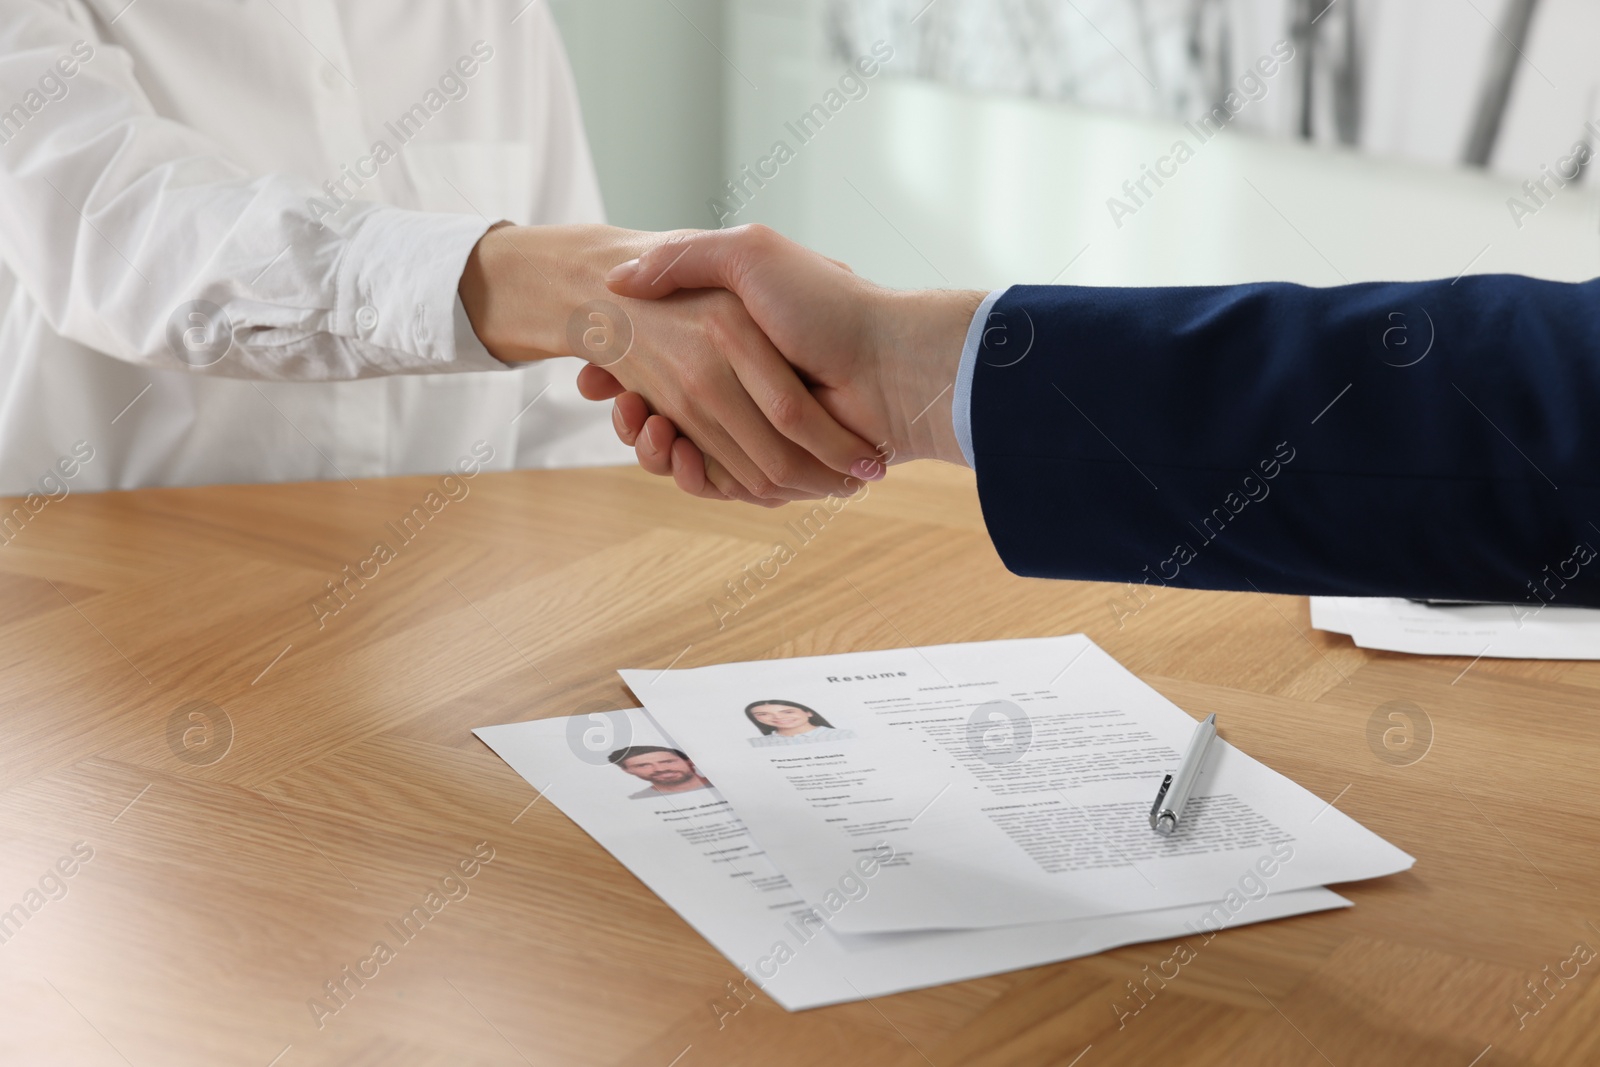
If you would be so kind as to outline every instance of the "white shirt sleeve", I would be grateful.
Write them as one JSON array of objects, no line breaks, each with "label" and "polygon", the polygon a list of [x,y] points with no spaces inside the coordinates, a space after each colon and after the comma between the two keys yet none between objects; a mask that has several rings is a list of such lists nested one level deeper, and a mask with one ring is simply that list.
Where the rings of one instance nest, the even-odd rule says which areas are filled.
[{"label": "white shirt sleeve", "polygon": [[338,380],[389,374],[508,369],[476,342],[455,295],[466,258],[491,223],[477,216],[413,211],[359,201],[321,222],[311,200],[327,195],[308,181],[282,173],[251,174],[196,130],[157,114],[140,85],[126,50],[98,41],[92,29],[44,0],[0,0],[0,253],[58,334],[138,365],[261,379]]}]

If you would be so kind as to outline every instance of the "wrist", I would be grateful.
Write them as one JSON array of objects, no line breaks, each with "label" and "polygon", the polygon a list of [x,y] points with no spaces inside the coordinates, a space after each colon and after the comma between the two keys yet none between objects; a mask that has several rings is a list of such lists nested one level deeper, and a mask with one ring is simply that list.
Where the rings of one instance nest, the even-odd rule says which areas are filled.
[{"label": "wrist", "polygon": [[952,406],[957,374],[971,321],[986,295],[979,291],[939,290],[902,292],[884,290],[873,313],[873,354],[889,415],[894,460],[930,458],[966,465],[955,433]]},{"label": "wrist", "polygon": [[511,232],[517,228],[508,223],[498,223],[485,232],[469,254],[458,287],[458,295],[473,330],[490,354],[503,362],[517,362],[541,358],[527,336],[519,328],[524,310],[507,275],[516,269],[506,258],[513,248]]},{"label": "wrist", "polygon": [[614,299],[604,284],[605,273],[617,264],[637,257],[663,237],[601,225],[525,227],[502,223],[490,228],[470,253],[458,289],[465,312],[480,340],[492,355],[504,362],[513,363],[586,353],[572,351],[567,326],[574,312],[589,300]]}]

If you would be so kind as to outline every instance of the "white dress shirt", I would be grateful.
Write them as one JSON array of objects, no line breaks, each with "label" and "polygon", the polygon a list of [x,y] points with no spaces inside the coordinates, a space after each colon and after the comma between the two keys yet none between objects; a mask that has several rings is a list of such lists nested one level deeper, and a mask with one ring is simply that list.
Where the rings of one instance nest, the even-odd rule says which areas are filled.
[{"label": "white dress shirt", "polygon": [[601,222],[603,213],[569,67],[545,2],[520,0],[0,0],[0,494],[50,491],[70,467],[70,489],[350,478],[446,471],[482,441],[495,453],[488,469],[631,462],[611,429],[607,408],[577,396],[575,358],[509,369],[491,357],[471,331],[455,293],[466,257],[491,222]]}]

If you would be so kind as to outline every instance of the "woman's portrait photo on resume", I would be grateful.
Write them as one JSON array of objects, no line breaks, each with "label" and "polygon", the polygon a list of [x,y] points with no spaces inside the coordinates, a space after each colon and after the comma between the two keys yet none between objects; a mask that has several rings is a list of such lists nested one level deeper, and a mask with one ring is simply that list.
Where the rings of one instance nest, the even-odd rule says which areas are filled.
[{"label": "woman's portrait photo on resume", "polygon": [[835,728],[820,714],[803,704],[786,700],[758,700],[746,706],[745,715],[760,732],[760,736],[750,739],[749,743],[755,747],[765,747],[837,741],[852,739],[856,736],[852,730]]}]

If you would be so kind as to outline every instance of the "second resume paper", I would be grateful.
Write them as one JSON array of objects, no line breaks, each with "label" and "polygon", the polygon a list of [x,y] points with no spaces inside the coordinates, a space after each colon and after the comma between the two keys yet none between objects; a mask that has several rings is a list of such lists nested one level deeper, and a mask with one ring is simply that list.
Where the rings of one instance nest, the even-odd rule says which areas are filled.
[{"label": "second resume paper", "polygon": [[687,748],[805,899],[817,906],[833,899],[861,862],[892,856],[878,867],[873,894],[835,913],[834,928],[858,933],[998,926],[1115,914],[1222,900],[1259,861],[1288,853],[1293,859],[1273,865],[1272,892],[1382,876],[1409,868],[1413,859],[1313,794],[1219,739],[1213,744],[1181,827],[1169,838],[1152,832],[1147,813],[1163,774],[1175,769],[1197,721],[1124,669],[1083,635],[750,662],[681,670],[620,672],[649,712]]},{"label": "second resume paper", "polygon": [[[1271,862],[1243,876],[1231,899],[1187,908],[1146,911],[1106,918],[989,928],[875,935],[837,934],[831,927],[832,908],[801,900],[723,797],[674,738],[661,733],[645,711],[631,709],[486,727],[474,732],[537,790],[562,810],[720,950],[745,976],[725,983],[695,955],[673,951],[673,981],[684,988],[713,988],[718,995],[709,1003],[721,1029],[758,988],[789,1011],[868,998],[1091,954],[1132,942],[1181,938],[1152,973],[1164,984],[1224,928],[1350,905],[1328,889],[1269,892]],[[877,865],[869,863],[844,886],[837,908],[850,908],[873,893]],[[1138,1013],[1144,1000],[1119,990],[1111,1008],[1119,1017]]]}]

